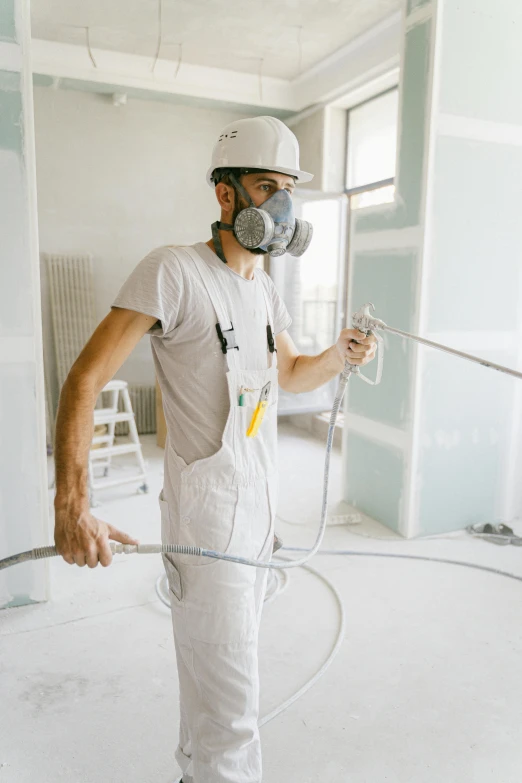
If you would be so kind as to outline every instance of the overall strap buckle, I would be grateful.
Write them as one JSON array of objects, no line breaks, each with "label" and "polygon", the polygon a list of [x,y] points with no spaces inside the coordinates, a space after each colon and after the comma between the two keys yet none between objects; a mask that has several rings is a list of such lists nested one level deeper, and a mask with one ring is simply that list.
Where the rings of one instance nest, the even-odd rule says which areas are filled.
[{"label": "overall strap buckle", "polygon": [[[226,354],[228,350],[235,349],[240,350],[236,340],[234,329],[232,322],[231,323],[231,329],[222,331],[221,327],[219,323],[216,324],[216,329],[219,339],[221,343],[221,349],[224,354]],[[228,338],[224,336],[228,334]]]},{"label": "overall strap buckle", "polygon": [[270,324],[267,324],[267,338],[269,350],[270,353],[278,352],[275,346],[275,342]]}]

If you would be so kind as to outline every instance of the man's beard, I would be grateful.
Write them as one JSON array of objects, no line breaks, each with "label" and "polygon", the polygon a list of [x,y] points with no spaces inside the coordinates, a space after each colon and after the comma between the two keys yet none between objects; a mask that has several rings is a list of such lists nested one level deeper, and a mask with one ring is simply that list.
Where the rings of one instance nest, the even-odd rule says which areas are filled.
[{"label": "man's beard", "polygon": [[[232,225],[234,225],[239,212],[246,208],[250,207],[234,189],[235,198],[234,207],[232,218]],[[262,249],[258,247],[259,248],[243,248],[252,254],[257,255],[264,255],[268,252]],[[234,231],[234,236],[237,242],[238,241],[236,236]]]}]

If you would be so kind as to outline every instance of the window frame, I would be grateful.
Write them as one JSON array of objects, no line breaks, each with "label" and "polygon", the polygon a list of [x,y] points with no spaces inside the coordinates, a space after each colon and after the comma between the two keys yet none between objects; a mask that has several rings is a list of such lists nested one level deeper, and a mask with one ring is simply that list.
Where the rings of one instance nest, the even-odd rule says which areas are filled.
[{"label": "window frame", "polygon": [[347,188],[348,177],[350,130],[350,115],[352,111],[396,90],[400,101],[399,85],[394,85],[347,109],[345,155],[344,178],[345,185],[344,192],[347,197],[346,236],[345,247],[345,258],[343,288],[342,325],[346,328],[351,328],[351,316],[348,310],[348,294],[350,271],[350,257],[352,210],[352,196],[371,191],[384,187],[395,185],[396,176],[382,180],[372,182],[352,188]]}]

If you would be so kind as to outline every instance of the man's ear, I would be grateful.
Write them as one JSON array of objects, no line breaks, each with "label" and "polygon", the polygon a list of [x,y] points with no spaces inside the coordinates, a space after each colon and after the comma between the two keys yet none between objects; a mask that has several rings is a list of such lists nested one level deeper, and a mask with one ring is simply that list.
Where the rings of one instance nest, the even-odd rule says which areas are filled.
[{"label": "man's ear", "polygon": [[235,192],[233,187],[222,182],[221,182],[216,185],[215,189],[216,197],[221,208],[225,212],[233,212],[235,205]]}]

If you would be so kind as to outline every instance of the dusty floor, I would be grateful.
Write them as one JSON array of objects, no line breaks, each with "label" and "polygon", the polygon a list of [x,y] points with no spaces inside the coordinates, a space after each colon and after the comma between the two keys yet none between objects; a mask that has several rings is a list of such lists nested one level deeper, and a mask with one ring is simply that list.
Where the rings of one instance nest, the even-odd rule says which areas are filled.
[{"label": "dusty floor", "polygon": [[[263,729],[265,783],[517,783],[522,776],[522,584],[501,576],[444,564],[364,557],[318,556],[313,563],[342,593],[347,613],[347,628],[341,652],[323,678],[303,698]],[[51,564],[53,599],[50,603],[0,612],[0,783],[169,783],[176,777],[177,685],[169,612],[157,599],[153,585],[162,568],[159,556],[118,558],[110,569],[77,569],[55,559]],[[312,676],[329,653],[338,622],[336,606],[329,590],[314,575],[292,571],[288,589],[265,609],[261,643],[262,713],[268,712]],[[320,504],[323,445],[290,426],[281,427],[281,516],[297,524],[278,523],[285,544],[308,545],[313,542]],[[498,547],[466,536],[421,542],[367,540],[353,534],[391,536],[382,526],[365,519],[360,525],[329,527],[324,546],[447,557],[501,568],[522,575],[522,547]],[[159,542],[158,494],[162,483],[162,452],[150,437],[143,438],[150,475],[150,495],[138,495],[128,486],[104,492],[96,514],[148,542]],[[340,494],[340,457],[336,454],[332,479],[332,505],[335,511]]]}]

